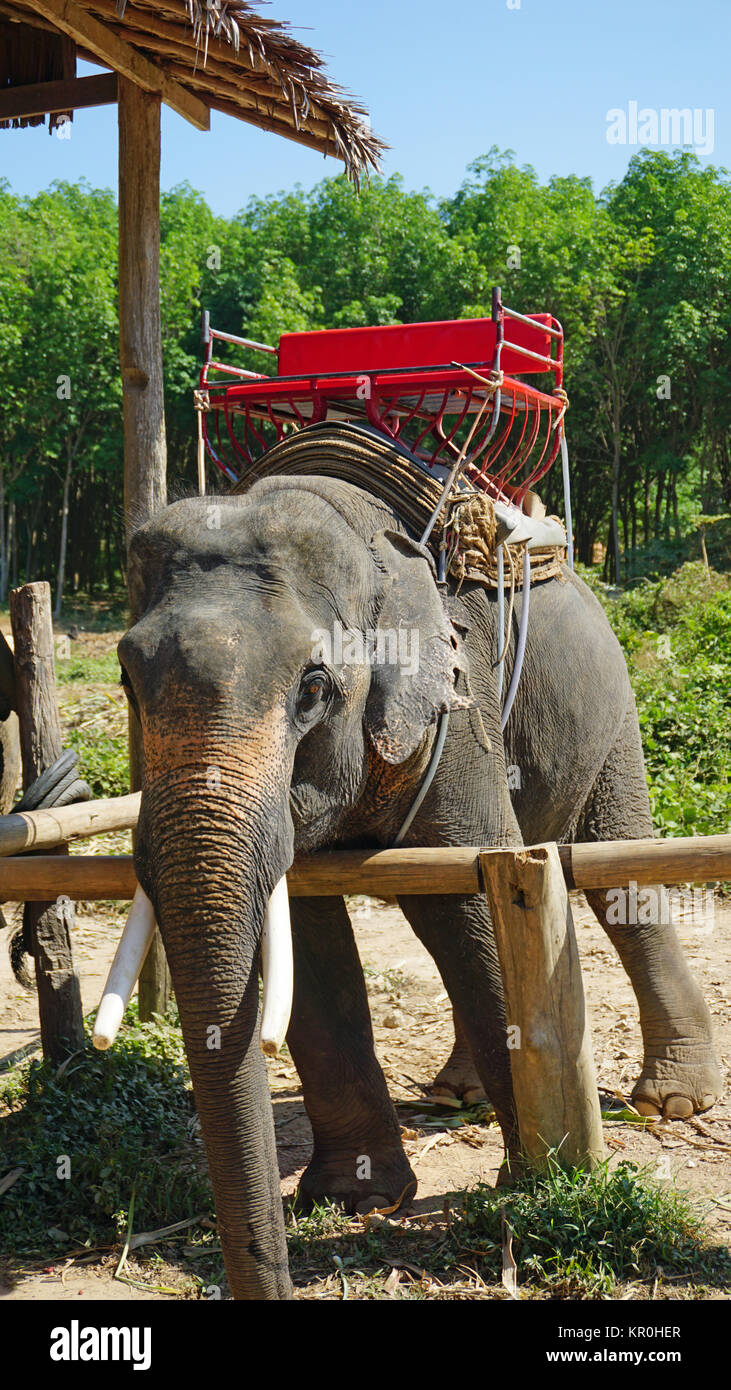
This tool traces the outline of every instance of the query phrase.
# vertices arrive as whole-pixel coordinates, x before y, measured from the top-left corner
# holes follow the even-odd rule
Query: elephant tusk
[[[102,999],[97,1012],[92,1039],[95,1049],[106,1050],[114,1042],[128,1003],[151,943],[156,927],[153,905],[142,888],[138,884],[126,924],[112,963]]]
[[[272,892],[265,915],[262,938],[263,1003],[260,1046],[265,1055],[276,1056],[284,1042],[291,1014],[293,995],[293,960],[291,927],[286,876],[282,876]]]

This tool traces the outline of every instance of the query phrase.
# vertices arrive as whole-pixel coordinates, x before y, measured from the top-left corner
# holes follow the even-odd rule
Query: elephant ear
[[[376,631],[377,639],[365,716],[369,737],[380,756],[388,763],[400,764],[416,750],[426,730],[443,711],[470,707],[472,700],[456,694],[455,686],[459,670],[467,669],[457,632],[446,613],[437,587],[432,558],[424,548],[399,533],[387,530],[375,533],[370,544],[381,578]]]

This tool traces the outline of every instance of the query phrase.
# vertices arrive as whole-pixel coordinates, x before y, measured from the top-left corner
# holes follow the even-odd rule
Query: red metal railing
[[[209,455],[229,479],[236,480],[273,445],[288,434],[324,420],[360,421],[405,444],[420,464],[441,477],[452,468],[478,415],[461,473],[474,486],[517,502],[549,469],[559,453],[566,400],[563,388],[563,331],[550,314],[523,315],[504,306],[496,288],[490,318],[328,330],[283,335],[277,348],[213,329],[203,314],[204,359],[197,402],[202,412],[202,433]],[[213,357],[216,341],[277,357],[278,372],[271,377]],[[539,374],[546,379],[540,388],[524,379]]]

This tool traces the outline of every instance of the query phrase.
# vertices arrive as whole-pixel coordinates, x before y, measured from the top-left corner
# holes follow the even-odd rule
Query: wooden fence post
[[[166,501],[166,451],[161,334],[159,261],[160,233],[160,98],[120,75],[118,82],[119,168],[119,310],[124,429],[124,489],[128,542],[133,528],[142,524]],[[157,930],[143,967],[139,988],[139,1017],[146,1020],[167,1009],[172,987],[161,938]],[[130,792],[141,787],[143,759],[139,726],[130,712]],[[133,623],[141,615],[131,611]]]
[[[601,1116],[589,1026],[586,1015],[582,977],[568,894],[556,844],[520,849],[482,851],[480,861],[494,927],[504,986],[512,1074],[521,1142],[529,1163],[545,1169],[547,1150],[556,1149],[562,1166],[595,1166],[604,1156]]]
[[[50,586],[45,581],[23,585],[10,594],[10,612],[14,641],[15,678],[24,790],[62,754],[62,743],[56,696]],[[74,922],[75,908],[69,898],[49,902],[24,904],[24,925],[33,941],[43,1057],[57,1063],[70,1053],[85,1047],[79,979],[73,965],[70,929]],[[68,854],[67,846],[60,846],[55,853]]]

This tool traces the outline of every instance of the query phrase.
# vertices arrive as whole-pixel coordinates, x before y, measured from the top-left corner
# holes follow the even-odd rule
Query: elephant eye
[[[331,677],[325,671],[317,669],[306,672],[301,682],[297,704],[297,712],[300,719],[309,720],[313,714],[324,709],[328,702],[332,693],[333,686]]]

